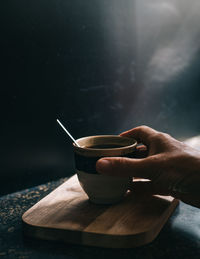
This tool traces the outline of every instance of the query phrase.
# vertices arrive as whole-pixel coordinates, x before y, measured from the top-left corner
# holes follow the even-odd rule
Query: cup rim
[[[130,148],[136,147],[137,143],[137,141],[133,138],[126,137],[118,135],[92,135],[94,136],[89,136],[83,137],[76,139],[76,142],[78,142],[85,139],[94,138],[118,138],[122,138],[130,141],[130,139],[133,143],[129,145],[124,146],[116,148],[93,148],[77,146],[74,142],[73,145],[74,147],[79,150],[98,151],[112,151],[116,150],[116,151],[129,149]]]

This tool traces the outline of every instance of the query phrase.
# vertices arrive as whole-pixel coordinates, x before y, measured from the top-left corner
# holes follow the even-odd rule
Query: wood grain
[[[48,240],[57,240],[72,243],[95,246],[117,248],[125,248],[143,245],[152,241],[156,237],[171,214],[177,205],[179,201],[169,196],[162,196],[142,197],[137,196],[132,193],[127,194],[123,201],[114,205],[98,205],[90,203],[87,196],[82,190],[78,182],[76,174],[60,186],[28,210],[22,217],[25,235]]]

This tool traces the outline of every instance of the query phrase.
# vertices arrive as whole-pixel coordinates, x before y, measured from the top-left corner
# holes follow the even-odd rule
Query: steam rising
[[[137,32],[138,38],[138,62],[142,62],[146,66],[145,81],[149,83],[158,82],[162,83],[167,81],[176,76],[189,66],[196,53],[199,49],[200,44],[200,27],[199,29],[200,19],[199,13],[200,7],[200,1],[196,0],[190,1],[178,0],[152,1],[141,1],[137,0],[137,17],[136,21],[138,30]]]
[[[136,88],[137,98],[133,101],[131,109],[126,114],[126,121],[121,125],[121,130],[131,128],[138,125],[145,124],[154,127],[163,131],[172,132],[178,135],[184,134],[188,130],[187,135],[191,130],[192,126],[198,128],[197,117],[197,112],[199,105],[194,98],[198,93],[194,85],[199,83],[195,79],[187,77],[190,72],[191,76],[191,69],[194,64],[198,64],[198,58],[200,46],[200,0],[194,0],[190,1],[184,0],[135,0],[135,5],[131,7],[135,9],[134,15],[135,31],[135,49],[136,57],[135,61],[136,67],[136,84],[140,86]],[[185,83],[185,79],[189,80],[190,83]],[[190,99],[186,97],[189,92]],[[185,117],[185,120],[180,119]]]

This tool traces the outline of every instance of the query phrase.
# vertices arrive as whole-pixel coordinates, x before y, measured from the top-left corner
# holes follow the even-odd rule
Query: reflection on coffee
[[[89,146],[86,148],[99,149],[105,149],[116,148],[120,148],[124,146],[113,144],[100,144],[102,145],[97,145]]]

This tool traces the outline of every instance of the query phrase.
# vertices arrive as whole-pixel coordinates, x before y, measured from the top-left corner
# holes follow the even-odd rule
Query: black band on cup
[[[96,163],[101,157],[88,157],[80,155],[76,153],[75,154],[75,165],[77,170],[87,172],[85,173],[94,174],[98,174],[98,172],[96,170]],[[134,150],[134,151],[126,155],[120,157],[137,158],[137,150]]]

